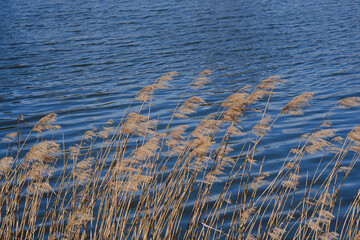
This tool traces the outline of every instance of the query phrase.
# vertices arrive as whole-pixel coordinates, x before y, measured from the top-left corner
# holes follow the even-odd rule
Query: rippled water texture
[[[360,95],[360,2],[343,0],[261,1],[162,1],[111,1],[107,0],[69,1],[30,1],[15,0],[1,2],[0,10],[0,137],[17,129],[17,115],[22,114],[29,125],[22,127],[25,131],[42,117],[50,113],[58,113],[57,124],[62,126],[67,146],[78,142],[85,131],[94,128],[99,128],[109,119],[119,120],[130,101],[141,88],[155,81],[162,74],[172,70],[180,73],[172,80],[173,88],[157,92],[154,101],[153,114],[166,117],[194,76],[206,68],[213,71],[210,83],[197,91],[193,90],[187,93],[200,95],[209,104],[201,114],[207,114],[214,110],[226,97],[248,84],[254,86],[263,79],[272,75],[282,75],[287,81],[278,87],[270,105],[270,112],[279,112],[292,97],[307,91],[315,92],[314,98],[304,115],[280,119],[272,131],[271,136],[262,142],[267,167],[277,166],[292,146],[296,146],[300,135],[313,130],[324,115],[341,98]],[[345,136],[348,131],[359,123],[359,108],[348,110],[335,110],[329,118],[340,135]],[[360,167],[356,166],[351,175],[352,182],[344,187],[345,198],[353,196],[360,184]],[[317,163],[314,159],[309,159],[304,168],[312,173]],[[5,155],[7,144],[1,143],[0,156]],[[244,131],[251,124],[244,121]]]

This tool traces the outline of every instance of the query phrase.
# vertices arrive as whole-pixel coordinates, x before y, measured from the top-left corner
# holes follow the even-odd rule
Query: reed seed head
[[[246,133],[243,133],[240,129],[236,127],[231,125],[232,126],[229,126],[227,130],[229,134],[235,135],[237,136],[241,136],[245,134]]]
[[[202,98],[194,96],[186,100],[181,107],[180,107],[175,115],[178,118],[186,118],[189,117],[185,114],[189,114],[194,113],[196,108],[199,107],[200,104],[204,104],[206,103]]]
[[[269,123],[271,120],[271,116],[267,115],[269,116],[267,116],[263,118],[253,127],[253,131],[255,131],[257,135],[262,135],[269,131],[270,130]]]
[[[85,132],[83,138],[86,140],[91,140],[95,137],[96,137],[95,131],[97,130],[95,129],[91,130],[89,130]]]
[[[335,240],[339,238],[339,234],[335,232],[327,232],[323,233],[323,234],[319,236],[319,239],[324,240]]]
[[[320,222],[316,220],[312,219],[310,219],[308,223],[308,227],[312,230],[316,232],[318,232],[322,230],[322,228],[319,224]]]
[[[269,237],[270,235],[271,239],[277,239],[275,240],[282,239],[282,235],[286,232],[285,229],[283,229],[276,227],[270,234],[269,232]]]
[[[253,214],[254,212],[255,214],[256,209],[255,207],[252,207],[248,208],[244,211],[240,213],[240,221],[241,225],[244,225]]]
[[[269,95],[273,93],[271,91],[267,91],[260,89],[256,89],[255,91],[248,96],[246,100],[247,102],[247,104],[253,104],[257,102],[264,97]]]
[[[246,240],[257,240],[257,239],[254,235],[250,234],[249,233],[245,239]]]
[[[193,89],[195,89],[205,86],[205,84],[209,81],[209,77],[207,76],[211,75],[212,71],[210,70],[205,70],[200,73],[199,73],[195,79],[191,84]]]
[[[69,158],[73,160],[76,160],[80,154],[80,146],[78,145],[74,145],[76,146],[70,146],[69,149]]]
[[[305,147],[305,152],[311,153],[311,154],[316,152],[319,151],[323,151],[326,146],[327,149],[331,149],[332,147],[332,143],[324,139],[329,138],[333,136],[335,131],[334,129],[323,129],[325,130],[321,130],[314,133],[309,136],[309,134],[305,134],[301,137],[305,138],[309,138],[309,143],[310,141],[311,145]]]
[[[348,109],[352,107],[359,106],[360,106],[360,97],[350,97],[343,99],[337,102],[337,106],[342,109]]]
[[[281,76],[275,75],[276,76],[271,76],[263,80],[258,84],[256,88],[267,90],[273,90],[277,83],[283,82],[286,80],[281,80]]]
[[[157,150],[158,146],[159,139],[154,137],[154,138],[149,139],[146,143],[134,151],[131,155],[134,159],[141,161],[143,161],[147,159],[148,158],[152,157],[156,150]]]
[[[104,125],[103,130],[99,131],[98,135],[102,138],[104,139],[108,138],[110,133],[113,131],[113,127],[109,127],[105,126]]]
[[[175,72],[169,72],[164,74],[156,80],[154,84],[153,83],[154,88],[159,89],[167,89],[171,87],[172,85],[167,82],[171,81],[173,78],[173,77],[177,75],[177,72],[173,71]]]
[[[330,212],[324,209],[322,209],[318,212],[319,218],[319,222],[320,222],[325,225],[329,225],[331,221],[334,217],[334,215]]]
[[[267,172],[263,173],[262,173],[257,176],[253,178],[253,182],[250,184],[250,188],[254,189],[253,190],[257,189],[261,186],[267,183],[266,179],[265,181],[264,179],[269,176],[269,173],[265,173]]]
[[[58,125],[52,125],[52,123],[56,120],[57,114],[52,113],[40,119],[34,126],[32,130],[38,132],[38,133],[42,133],[45,130],[53,130],[58,129],[61,127]]]
[[[13,133],[6,134],[4,138],[2,138],[2,142],[9,142],[14,141],[14,140],[18,133],[16,132],[11,132]]]
[[[359,125],[354,128],[352,130],[348,135],[348,138],[355,143],[355,144],[360,145],[360,125]]]
[[[135,99],[141,102],[145,103],[152,99],[152,96],[154,87],[153,85],[149,85],[147,86],[146,86],[139,91],[138,94]]]
[[[36,161],[52,163],[56,159],[56,155],[61,152],[60,151],[59,144],[56,143],[52,141],[44,141],[30,148],[29,152],[26,154],[25,159],[28,161],[36,160]]]
[[[333,196],[331,194],[327,193],[323,193],[320,197],[317,202],[322,205],[328,206],[332,205],[333,201]]]
[[[295,190],[298,184],[299,184],[299,180],[300,176],[296,174],[292,173],[291,173],[288,179],[289,180],[286,180],[282,182],[282,186],[286,188]]]
[[[0,175],[4,175],[3,174],[10,171],[12,167],[12,165],[14,161],[13,157],[4,157],[0,159]]]
[[[51,168],[46,164],[42,162],[33,162],[31,165],[31,166],[27,173],[27,179],[36,180],[40,180],[47,176],[51,176],[52,174]]]
[[[152,130],[155,129],[159,121],[155,120],[148,120],[148,118],[147,117],[134,112],[127,114],[127,118],[121,129],[123,133],[131,134],[135,134],[141,136],[145,136],[149,134],[155,135],[154,134],[156,133]]]
[[[250,95],[246,93],[236,93],[231,95],[225,100],[224,100],[221,106],[226,107],[233,107],[234,105],[241,104],[241,103],[245,105],[247,97]]]
[[[175,127],[173,127],[168,136],[169,137],[167,141],[166,142],[167,146],[171,148],[173,148],[176,146],[180,146],[178,145],[185,143],[181,140],[185,138],[182,136],[185,132],[188,127],[188,125],[180,125]],[[182,152],[181,149],[180,151]],[[177,150],[176,152],[178,152]],[[173,150],[172,151],[173,153]]]
[[[38,182],[34,182],[29,185],[26,190],[28,194],[34,194],[45,193],[53,190],[48,181],[47,179],[46,181],[42,182],[43,181]]]
[[[281,113],[283,114],[302,115],[303,115],[303,108],[304,108],[309,105],[308,103],[311,99],[313,97],[314,93],[306,92],[308,93],[304,93],[294,98],[282,109]]]

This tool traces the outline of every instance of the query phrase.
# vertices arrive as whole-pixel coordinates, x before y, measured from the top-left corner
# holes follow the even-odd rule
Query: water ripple
[[[187,84],[200,72],[205,69],[213,70],[210,84],[196,93],[205,99],[209,105],[201,114],[208,114],[217,109],[222,100],[247,84],[255,85],[261,80],[271,75],[282,75],[288,81],[277,89],[278,94],[274,95],[269,112],[276,114],[292,98],[305,91],[316,92],[311,107],[304,116],[280,119],[272,131],[272,139],[264,139],[261,153],[269,158],[268,165],[278,164],[279,152],[287,151],[299,141],[299,136],[313,129],[335,102],[344,97],[360,96],[360,25],[360,1],[335,0],[327,1],[280,1],[276,0],[264,1],[158,1],[154,2],[132,1],[50,1],[33,1],[16,0],[3,2],[0,7],[0,59],[0,138],[17,128],[17,115],[22,114],[29,125],[25,126],[26,130],[44,115],[54,112],[59,114],[58,122],[62,127],[69,144],[76,143],[84,131],[94,127],[98,128],[110,118],[120,119],[129,102],[141,88],[153,82],[162,74],[169,71],[178,71],[180,75],[173,80],[174,88],[155,94],[153,113],[168,119],[169,113],[176,105]],[[339,129],[337,133],[344,136],[358,121],[359,110],[335,111],[330,118]],[[309,172],[317,164],[310,158],[308,168]],[[251,123],[244,121],[244,130],[249,130]],[[4,155],[6,148],[1,144],[0,156]],[[355,183],[360,183],[359,177],[353,176]],[[344,186],[349,191],[352,186]]]

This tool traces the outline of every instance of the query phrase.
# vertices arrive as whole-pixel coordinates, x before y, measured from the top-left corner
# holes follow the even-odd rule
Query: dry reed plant
[[[50,114],[40,119],[34,126],[26,138],[22,140],[20,131],[5,135],[1,142],[8,144],[7,154],[0,159],[0,206],[1,212],[0,239],[360,239],[360,190],[351,203],[343,203],[340,193],[345,180],[360,158],[360,125],[356,126],[345,136],[336,136],[336,131],[327,119],[333,109],[328,112],[316,128],[301,136],[297,148],[289,149],[285,158],[269,171],[266,157],[259,154],[264,136],[271,136],[271,130],[276,127],[278,119],[291,117],[286,114],[302,115],[314,93],[304,93],[292,99],[276,116],[269,109],[276,85],[284,82],[280,76],[272,76],[262,81],[251,90],[251,86],[246,86],[228,97],[221,103],[218,111],[199,119],[191,118],[198,109],[207,104],[201,97],[183,94],[166,127],[159,127],[160,118],[152,116],[152,101],[154,90],[171,88],[170,82],[178,72],[170,72],[163,75],[152,84],[141,89],[133,100],[141,102],[140,109],[128,109],[117,125],[109,119],[100,130],[94,129],[85,132],[80,143],[67,148],[53,139],[54,134],[59,134],[61,127],[54,124],[57,114]],[[197,74],[190,86],[195,89],[202,87],[209,81],[210,69]],[[360,106],[359,97],[350,97],[337,102],[335,107],[345,109]],[[255,109],[258,118],[248,131],[242,129],[245,114]],[[307,158],[319,158],[318,166],[311,176],[303,171]],[[37,141],[32,147],[29,142],[32,137]],[[53,136],[46,135],[44,131],[53,131]],[[241,147],[235,147],[235,140],[241,143]]]

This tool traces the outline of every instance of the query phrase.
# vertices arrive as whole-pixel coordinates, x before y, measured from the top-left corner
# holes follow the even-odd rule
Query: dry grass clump
[[[60,126],[54,124],[57,114],[50,114],[42,118],[34,126],[26,138],[22,140],[20,132],[7,134],[3,139],[8,147],[7,154],[0,159],[0,206],[1,212],[0,239],[357,239],[360,235],[359,223],[360,191],[351,203],[343,203],[340,195],[343,183],[360,158],[360,125],[353,128],[344,139],[335,135],[336,131],[327,119],[332,109],[316,127],[301,137],[297,148],[291,149],[269,169],[266,156],[262,155],[262,138],[270,136],[279,118],[290,117],[285,114],[302,115],[314,93],[305,93],[292,99],[277,115],[270,114],[269,108],[276,85],[283,82],[280,76],[273,76],[265,79],[252,89],[247,86],[232,94],[222,102],[219,110],[201,119],[193,119],[192,115],[207,102],[197,96],[186,96],[185,101],[181,100],[165,127],[159,127],[160,118],[151,114],[153,93],[158,89],[171,88],[170,82],[178,73],[170,72],[163,75],[152,84],[141,89],[133,100],[142,102],[139,108],[127,110],[117,125],[111,119],[99,130],[94,129],[86,131],[78,144],[65,148],[63,144],[54,141],[54,134],[58,134]],[[190,85],[195,89],[204,86],[212,71],[206,70],[197,75]],[[243,116],[255,109],[258,113],[250,113],[258,118],[247,131],[242,128]],[[318,168],[310,175],[302,169],[309,157],[319,159]],[[335,106],[346,108],[359,106],[359,98],[348,98],[338,102]],[[37,141],[31,147],[29,141],[33,137]],[[42,133],[52,131],[53,135]]]

